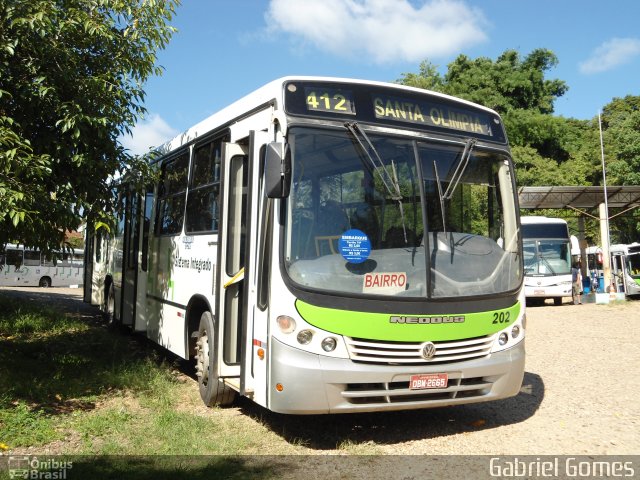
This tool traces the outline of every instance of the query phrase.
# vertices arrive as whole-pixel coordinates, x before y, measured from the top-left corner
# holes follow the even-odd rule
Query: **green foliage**
[[[516,50],[506,50],[495,62],[488,58],[482,57],[472,60],[462,54],[448,65],[448,70],[444,78],[444,92],[456,96],[487,106],[503,114],[514,109],[523,109],[543,113],[553,113],[553,101],[564,94],[567,89],[565,82],[560,80],[544,80],[545,72],[557,65],[557,58],[551,51],[544,49],[536,49],[522,60]]]
[[[640,185],[640,96],[627,96],[622,99],[616,98],[604,108],[602,116],[606,168],[608,185]],[[618,243],[629,243],[640,240],[640,209],[636,208],[615,221],[612,235]]]
[[[554,101],[565,93],[568,87],[563,80],[546,79],[545,75],[559,62],[554,53],[545,49],[536,49],[522,59],[516,50],[507,50],[494,61],[484,56],[473,60],[462,54],[449,64],[446,74],[441,75],[430,61],[421,62],[418,73],[404,73],[398,83],[438,91],[466,99],[494,109],[502,115],[509,138],[516,167],[518,186],[601,185],[603,181],[599,130],[597,118],[586,121],[552,115]],[[640,95],[614,99],[603,108],[602,121],[604,138],[607,179],[608,185],[640,185]],[[612,234],[617,241],[624,242],[638,241],[640,229],[640,213],[637,209],[613,221]],[[560,212],[549,212],[556,217]]]
[[[0,0],[0,245],[9,240],[18,241],[47,250],[59,247],[67,230],[76,230],[84,215],[94,221],[113,207],[109,180],[135,165],[145,167],[146,162],[127,153],[117,141],[145,111],[143,83],[150,77],[162,73],[156,63],[156,52],[165,47],[174,31],[169,24],[179,0]]]
[[[437,66],[427,61],[423,61],[420,65],[418,74],[410,73],[406,73],[402,74],[402,78],[395,82],[405,85],[423,89],[442,92],[444,87],[444,83],[443,79],[437,71]]]

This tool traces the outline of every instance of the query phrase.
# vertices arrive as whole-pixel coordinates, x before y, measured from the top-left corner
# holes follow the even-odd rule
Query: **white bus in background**
[[[640,296],[640,243],[635,242],[631,244],[618,244],[610,246],[611,264],[611,269],[617,292],[624,292],[626,297]]]
[[[95,260],[88,270],[85,300],[104,305],[108,318],[141,333],[182,358],[194,361],[201,397],[207,405],[229,405],[238,393],[275,412],[301,414],[358,412],[426,408],[499,399],[519,394],[524,371],[525,303],[522,288],[522,257],[513,162],[500,116],[485,107],[434,92],[392,84],[344,79],[288,77],[272,82],[201,122],[166,145],[156,164],[161,180],[143,196],[121,183],[122,214],[107,246],[94,235],[87,235],[87,257]]]
[[[530,303],[542,303],[547,299],[553,299],[555,305],[561,305],[563,297],[572,297],[572,284],[571,265],[572,261],[571,248],[571,241],[566,220],[539,216],[525,216],[520,218],[523,239],[525,296]]]
[[[84,272],[84,250],[77,249],[55,252],[46,255],[35,249],[26,248],[22,245],[8,244],[0,255],[0,286],[29,286],[52,287],[66,287],[83,284]]]

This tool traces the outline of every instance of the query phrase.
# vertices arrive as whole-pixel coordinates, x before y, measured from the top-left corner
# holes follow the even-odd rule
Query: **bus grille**
[[[449,386],[444,389],[422,390],[410,390],[408,381],[402,381],[383,383],[350,383],[342,393],[343,398],[348,402],[355,405],[372,404],[382,404],[428,402],[475,398],[482,397],[490,393],[493,385],[493,379],[481,377],[471,378],[449,378]]]
[[[352,361],[361,363],[395,365],[418,365],[443,364],[481,358],[488,355],[496,337],[495,335],[485,336],[455,341],[440,341],[432,342],[436,348],[436,354],[429,360],[424,359],[421,354],[425,342],[394,342],[370,340],[355,338],[346,338],[349,354]]]

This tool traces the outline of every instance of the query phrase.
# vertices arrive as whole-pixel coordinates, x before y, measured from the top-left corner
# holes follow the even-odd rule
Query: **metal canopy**
[[[540,186],[536,187],[520,187],[518,191],[520,209],[550,209],[559,208],[590,209],[597,208],[604,200],[604,186]],[[627,208],[640,207],[640,186],[606,186],[608,208]]]

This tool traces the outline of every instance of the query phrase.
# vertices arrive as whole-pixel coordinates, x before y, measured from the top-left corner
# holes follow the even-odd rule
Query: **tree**
[[[564,94],[568,88],[565,82],[560,80],[545,80],[545,73],[558,63],[557,57],[551,51],[544,49],[536,49],[522,60],[516,50],[506,50],[495,62],[488,58],[482,57],[473,60],[465,55],[460,55],[448,65],[447,73],[442,77],[437,71],[436,67],[427,61],[421,62],[419,74],[404,73],[398,82],[407,85],[439,91],[484,105],[504,114],[514,109],[529,110],[544,114],[553,113],[553,101]]]
[[[602,115],[603,136],[608,185],[640,185],[640,96],[627,96],[623,98],[616,98],[604,107]],[[640,209],[636,208],[623,216],[616,218],[615,225],[617,242],[630,243],[638,240],[638,232],[640,232]]]
[[[516,168],[518,186],[601,185],[603,181],[600,152],[600,141],[597,119],[580,120],[552,115],[554,101],[569,89],[563,80],[545,78],[546,73],[557,64],[558,60],[550,50],[536,49],[522,59],[516,50],[507,50],[494,61],[484,56],[473,60],[462,54],[449,64],[446,74],[441,75],[435,66],[427,61],[421,62],[418,74],[404,73],[398,83],[434,90],[470,100],[498,111],[502,116],[508,135]],[[640,185],[640,96],[627,96],[614,99],[604,108],[602,118],[607,168],[607,183],[611,185]],[[637,241],[640,230],[640,208],[622,217],[617,217],[613,227],[620,241]]]
[[[146,162],[129,154],[117,141],[145,111],[143,85],[150,76],[161,74],[161,68],[156,65],[156,52],[166,46],[175,29],[168,25],[180,0],[0,0],[0,246],[9,241],[16,241],[45,250],[59,248],[65,231],[77,229],[83,218],[95,219],[112,207],[110,180],[130,167],[146,169]]]

